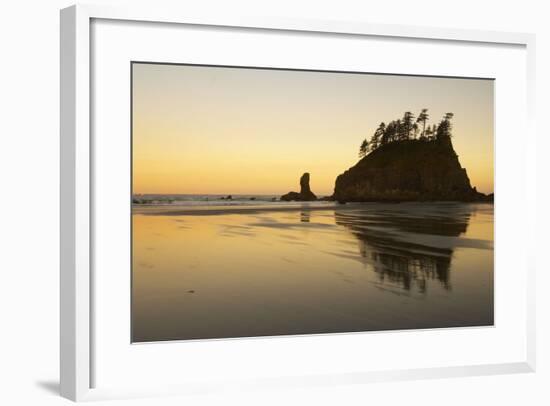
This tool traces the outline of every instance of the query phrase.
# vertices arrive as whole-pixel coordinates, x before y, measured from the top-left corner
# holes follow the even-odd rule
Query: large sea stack
[[[310,179],[310,175],[306,172],[301,176],[300,181],[300,193],[294,192],[290,192],[284,195],[279,198],[283,201],[313,201],[317,200],[316,195],[311,191],[309,183]]]
[[[450,140],[445,141],[437,140],[428,141],[422,140],[405,140],[388,143],[379,147],[363,158],[355,165],[337,177],[334,192],[334,199],[340,202],[397,201],[475,201],[490,200],[490,197],[476,191],[471,185],[465,169],[461,167],[460,163]]]

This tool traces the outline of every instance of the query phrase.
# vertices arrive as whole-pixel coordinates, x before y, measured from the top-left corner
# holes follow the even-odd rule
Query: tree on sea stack
[[[390,142],[398,140],[400,125],[400,124],[399,120],[393,120],[387,125],[381,138],[381,140],[380,145],[384,145]]]
[[[369,146],[368,140],[364,139],[361,144],[359,150],[359,157],[362,158],[366,156],[368,152]]]
[[[439,141],[450,142],[450,138],[452,137],[451,131],[452,129],[452,125],[450,120],[454,117],[454,113],[446,113],[443,119],[440,123],[437,129],[436,135],[436,139]]]
[[[410,139],[411,132],[413,129],[413,124],[414,116],[410,111],[406,111],[408,112],[405,112],[402,120],[401,121],[402,124],[401,139]]]
[[[413,139],[417,139],[418,131],[419,130],[418,125],[419,124],[415,123],[413,125]]]
[[[422,129],[421,138],[424,138],[426,135],[426,122],[429,118],[428,110],[427,108],[423,108],[418,116],[417,120],[415,121],[418,123],[422,123]]]
[[[431,126],[427,124],[429,118],[428,109],[424,107],[415,121],[412,112],[405,112],[402,118],[390,121],[387,125],[383,122],[380,123],[370,140],[364,139],[360,145],[359,152],[359,157],[362,159],[372,152],[383,146],[391,143],[407,141],[417,141],[430,142],[436,140],[445,143],[450,143],[452,126],[451,121],[454,116],[451,112],[445,114],[439,125],[434,124]]]
[[[437,126],[438,125],[434,124],[433,123],[431,132],[431,136],[430,140],[431,140],[435,139],[437,132]]]
[[[382,141],[382,139],[386,130],[386,126],[384,122],[381,122],[380,124],[371,138],[370,145],[370,147],[371,151],[372,151],[378,148],[378,147]]]
[[[426,140],[431,140],[432,136],[432,130],[430,126],[424,131],[424,134],[420,136],[420,139],[423,140],[428,141]]]

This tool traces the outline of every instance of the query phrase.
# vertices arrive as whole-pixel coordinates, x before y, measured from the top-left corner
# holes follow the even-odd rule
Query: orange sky
[[[493,80],[451,79],[387,75],[247,69],[133,63],[133,193],[202,194],[280,194],[299,189],[298,180],[303,172],[310,172],[312,191],[320,196],[332,194],[335,178],[357,162],[358,146],[364,137],[370,138],[380,121],[387,122],[401,117],[404,111],[412,111],[415,115],[423,108],[428,108],[432,124],[438,122],[445,112],[454,112],[453,143],[462,165],[466,168],[473,186],[483,193],[493,193]]]

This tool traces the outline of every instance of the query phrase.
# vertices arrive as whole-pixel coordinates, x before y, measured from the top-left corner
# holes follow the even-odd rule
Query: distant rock
[[[310,179],[310,175],[306,172],[301,176],[300,181],[300,192],[290,192],[282,196],[281,196],[280,200],[285,201],[313,201],[317,200],[316,195],[311,191],[309,183]]]
[[[281,196],[280,200],[283,201],[302,201],[300,193],[292,191],[282,196]]]
[[[363,158],[354,166],[337,177],[333,197],[337,202],[400,201],[491,201],[492,197],[478,192],[471,185],[465,169],[461,165],[450,141],[445,142],[435,141],[405,140],[389,143],[378,148]]]

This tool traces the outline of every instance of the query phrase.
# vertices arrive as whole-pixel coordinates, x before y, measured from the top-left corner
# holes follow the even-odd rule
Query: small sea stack
[[[316,195],[311,191],[309,183],[310,181],[310,174],[306,172],[301,176],[300,181],[300,193],[292,191],[280,197],[280,201],[313,201],[317,200]]]

